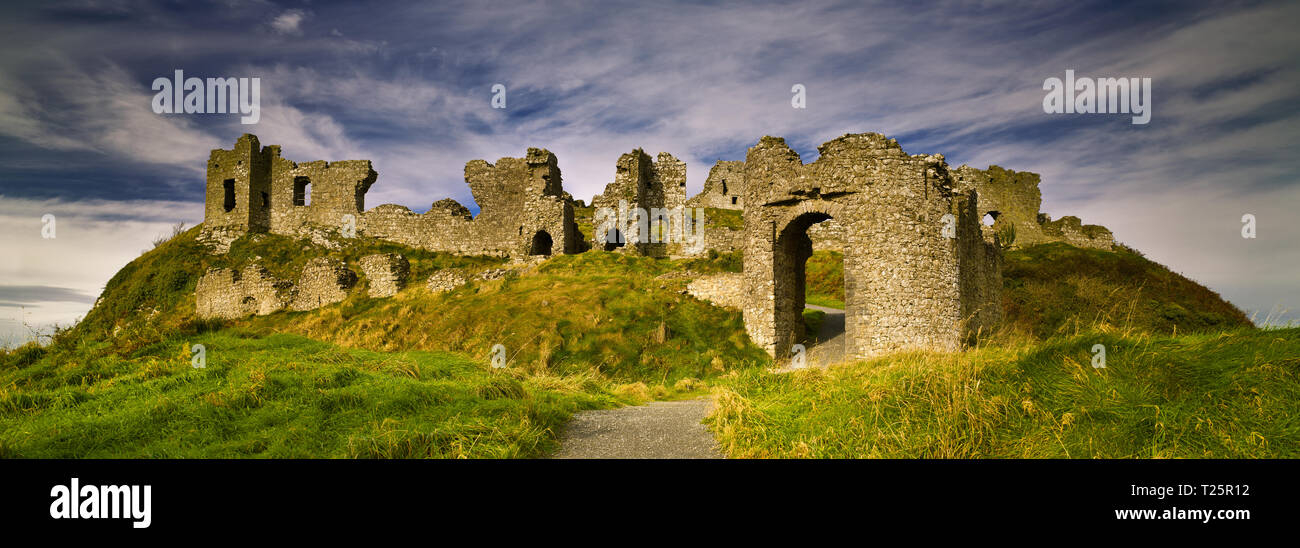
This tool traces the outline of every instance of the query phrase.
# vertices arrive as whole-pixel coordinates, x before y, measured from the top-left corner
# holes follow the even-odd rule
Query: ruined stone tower
[[[235,232],[266,232],[271,226],[271,150],[262,148],[255,135],[243,134],[231,150],[218,149],[211,151],[207,167],[204,227],[214,230],[225,230]]]
[[[672,220],[665,214],[655,213],[682,208],[686,205],[686,164],[666,152],[660,152],[654,161],[641,148],[620,156],[617,162],[615,180],[606,186],[603,193],[593,197],[592,204],[596,209],[617,212],[617,221],[608,226],[600,222],[593,232],[592,248],[613,251],[617,249],[649,256],[664,256],[668,254],[669,244],[651,241],[652,232],[663,234],[673,229]],[[639,208],[647,213],[647,218],[641,219],[633,212]]]

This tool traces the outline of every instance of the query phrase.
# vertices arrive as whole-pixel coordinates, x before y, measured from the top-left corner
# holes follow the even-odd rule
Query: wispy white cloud
[[[295,36],[302,34],[302,30],[301,26],[304,20],[309,16],[309,12],[299,9],[290,9],[275,17],[270,23],[272,28],[277,32],[282,34]]]
[[[1110,15],[1085,4],[1067,6],[943,3],[927,6],[809,1],[791,5],[596,3],[528,5],[482,3],[420,4],[370,14],[358,25],[357,10],[314,5],[311,14],[257,3],[213,15],[247,12],[249,20],[197,27],[178,16],[131,28],[140,45],[112,40],[112,25],[86,26],[80,33],[56,32],[22,62],[0,57],[0,133],[39,147],[186,168],[197,176],[211,147],[229,147],[238,134],[249,130],[293,160],[372,158],[380,176],[366,203],[396,202],[419,209],[444,196],[470,201],[461,171],[466,161],[521,155],[528,146],[546,146],[559,156],[566,190],[587,199],[612,180],[616,157],[636,147],[671,152],[688,163],[688,189],[697,192],[715,159],[738,159],[762,135],[784,135],[803,151],[846,132],[879,131],[899,138],[910,153],[941,152],[954,164],[997,165],[1043,174],[1044,211],[1109,226],[1124,241],[1250,308],[1266,307],[1286,294],[1300,294],[1300,282],[1281,279],[1294,269],[1300,226],[1277,221],[1299,202],[1300,174],[1292,157],[1300,145],[1300,113],[1293,106],[1300,91],[1300,41],[1284,22],[1300,20],[1296,4],[1189,5],[1162,15]],[[263,78],[262,121],[255,126],[150,113],[145,79],[170,71],[178,58],[216,74]],[[1042,80],[1068,69],[1089,75],[1152,77],[1155,92],[1152,124],[1135,128],[1123,115],[1085,120],[1042,113]],[[1233,225],[1245,211],[1257,212],[1263,227],[1257,242],[1241,242]],[[490,108],[490,85],[507,85],[509,109]],[[794,110],[789,103],[793,83],[807,85],[808,109]],[[31,62],[49,58],[55,67],[30,77]],[[91,44],[102,44],[99,55],[85,56]],[[337,32],[310,33],[305,24]]]

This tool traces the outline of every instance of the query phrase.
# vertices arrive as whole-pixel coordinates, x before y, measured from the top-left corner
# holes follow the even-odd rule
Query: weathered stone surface
[[[409,261],[400,254],[387,253],[364,256],[359,260],[360,266],[368,282],[368,296],[373,297],[388,297],[394,295],[404,287],[409,273]]]
[[[290,300],[293,290],[291,283],[273,278],[264,267],[254,264],[239,270],[217,268],[209,269],[200,279],[196,287],[196,315],[201,318],[216,318],[235,319],[255,314],[264,315],[283,309]]]
[[[491,280],[500,279],[508,275],[512,269],[498,268],[494,269],[487,269],[480,272],[475,276],[476,279],[483,280]]]
[[[439,293],[451,291],[466,284],[469,279],[465,272],[458,269],[446,269],[435,272],[428,278],[426,286],[432,292]]]
[[[687,292],[696,298],[710,302],[720,306],[738,309],[743,308],[746,301],[744,275],[739,273],[724,273],[700,277],[690,282],[687,287]]]
[[[691,207],[700,207],[726,209],[744,209],[744,169],[745,163],[741,161],[718,161],[711,169],[701,192],[688,200],[687,204]]]
[[[1047,215],[1041,215],[1040,218],[1043,231],[1047,238],[1066,242],[1077,247],[1094,248],[1109,250],[1115,245],[1114,237],[1110,230],[1100,225],[1083,225],[1078,217],[1072,216],[1066,216],[1053,222]]]
[[[328,257],[320,257],[310,260],[303,270],[295,287],[295,295],[290,307],[296,311],[310,310],[341,301],[347,297],[347,293],[356,283],[358,277],[339,260]]]
[[[819,160],[806,166],[782,138],[765,137],[749,150],[745,164],[745,324],[752,340],[782,360],[803,331],[804,263],[814,249],[807,230],[816,223],[834,218],[843,234],[846,317],[846,357],[865,357],[902,349],[956,350],[971,324],[962,315],[974,313],[996,289],[988,286],[996,279],[1000,286],[1000,253],[994,244],[982,240],[974,211],[975,194],[957,196],[942,155],[907,155],[895,141],[878,134],[850,134],[821,145]]]
[[[653,160],[640,148],[619,157],[616,166],[615,180],[606,186],[603,193],[593,197],[592,206],[596,208],[597,218],[591,246],[596,249],[634,253],[649,256],[667,256],[670,252],[671,243],[680,246],[682,239],[671,235],[682,234],[682,218],[667,212],[675,210],[679,216],[686,203],[686,164],[663,151]],[[607,224],[601,221],[601,209],[618,213]],[[642,220],[636,212],[639,207],[647,217]]]
[[[960,191],[976,190],[979,196],[979,216],[987,240],[993,235],[1011,230],[1015,233],[1013,247],[1022,247],[1053,241],[1063,241],[1079,247],[1110,250],[1114,244],[1113,236],[1109,230],[1098,225],[1082,225],[1077,217],[1066,217],[1054,222],[1046,215],[1041,213],[1040,175],[1030,172],[1017,172],[994,165],[982,170],[963,165],[953,170],[953,189]],[[992,217],[992,226],[983,226],[985,216]]]
[[[845,238],[843,227],[833,219],[828,220],[814,224],[809,228],[807,233],[813,244],[813,249],[818,250],[843,251]]]

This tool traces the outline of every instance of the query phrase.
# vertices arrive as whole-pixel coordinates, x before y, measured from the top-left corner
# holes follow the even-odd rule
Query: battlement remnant
[[[979,195],[979,216],[986,236],[997,232],[1006,235],[1014,234],[1013,247],[1022,247],[1054,241],[1064,241],[1078,247],[1110,250],[1115,242],[1111,231],[1099,225],[1082,225],[1077,217],[1064,217],[1054,224],[1047,215],[1041,213],[1040,174],[1023,171],[1019,172],[992,165],[983,170],[963,165],[953,170],[954,188],[961,190],[976,190]]]
[[[660,152],[654,160],[640,148],[620,156],[616,164],[615,180],[606,186],[603,193],[593,197],[592,205],[598,211],[616,212],[608,227],[597,218],[591,246],[608,251],[616,250],[650,256],[667,256],[670,247],[663,236],[675,229],[681,234],[681,217],[677,217],[678,226],[663,212],[676,209],[680,214],[686,203],[686,164],[668,153]],[[645,212],[646,219],[638,218],[638,209]],[[651,232],[658,236],[659,242],[652,242]]]

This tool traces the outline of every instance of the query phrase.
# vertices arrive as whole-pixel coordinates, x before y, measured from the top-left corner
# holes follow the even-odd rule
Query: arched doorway
[[[796,214],[777,234],[773,256],[774,323],[776,340],[775,348],[784,353],[795,344],[804,344],[810,346],[819,341],[816,333],[809,333],[804,318],[808,289],[807,263],[814,254],[814,246],[808,231],[812,226],[833,219],[832,215],[824,211],[812,210]],[[844,327],[843,319],[846,312],[842,309],[832,312],[828,306],[822,312],[835,315],[834,320],[842,336]],[[843,336],[836,341],[841,347],[836,354],[843,354]]]
[[[534,234],[531,242],[529,254],[534,255],[549,256],[552,254],[553,240],[549,233],[545,231],[539,231]]]

